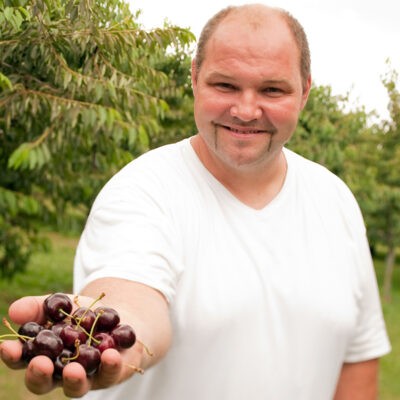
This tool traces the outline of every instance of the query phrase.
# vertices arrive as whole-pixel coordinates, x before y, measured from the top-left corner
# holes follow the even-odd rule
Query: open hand
[[[26,368],[25,383],[28,389],[36,394],[44,394],[59,386],[63,387],[65,395],[69,397],[83,397],[89,390],[102,389],[117,384],[131,377],[135,372],[134,366],[140,366],[142,358],[142,345],[138,342],[131,348],[120,352],[114,348],[106,349],[101,355],[101,362],[99,370],[93,375],[88,377],[82,365],[76,362],[71,362],[64,367],[62,380],[53,379],[54,366],[51,359],[42,355],[34,357],[27,366],[21,359],[22,351],[22,343],[17,340],[6,340],[0,346],[0,355],[5,364],[12,369]],[[18,300],[9,307],[9,315],[12,321],[21,325],[27,322],[32,321],[43,324],[46,320],[43,308],[43,302],[47,296],[39,296],[35,297],[25,297]],[[93,303],[93,299],[88,297],[80,296],[79,301],[81,306],[87,307]],[[71,295],[71,300],[75,297]]]

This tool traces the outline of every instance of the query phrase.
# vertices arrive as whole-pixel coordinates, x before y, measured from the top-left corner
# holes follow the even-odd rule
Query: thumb
[[[19,299],[14,302],[10,305],[8,313],[11,320],[17,324],[21,325],[27,322],[32,321],[39,323],[45,323],[45,317],[43,307],[43,302],[47,296],[28,296]]]

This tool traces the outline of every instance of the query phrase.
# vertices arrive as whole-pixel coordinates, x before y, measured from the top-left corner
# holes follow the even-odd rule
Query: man
[[[92,389],[111,388],[89,393],[87,399],[184,399],[371,400],[377,397],[378,358],[390,350],[383,320],[363,223],[357,204],[346,186],[327,170],[283,148],[294,132],[300,112],[306,103],[311,84],[308,45],[301,26],[285,12],[259,5],[224,9],[208,23],[202,33],[192,71],[196,122],[199,133],[191,139],[147,153],[127,166],[106,185],[94,204],[77,251],[74,282],[76,291],[92,299],[105,292],[104,303],[120,310],[123,321],[134,326],[138,337],[156,354],[148,357],[139,343],[121,355],[112,349],[103,353],[101,371],[94,377],[87,379],[80,365],[73,362],[65,367],[63,387],[67,396],[80,397]],[[26,371],[26,384],[34,393],[44,393],[52,389],[52,364],[44,357],[36,357]],[[17,322],[42,318],[40,307],[43,298],[24,298],[10,306],[10,316]],[[10,367],[18,367],[21,352],[19,343],[6,343],[1,350],[3,359]],[[127,364],[138,365],[147,371],[131,378],[133,371]]]

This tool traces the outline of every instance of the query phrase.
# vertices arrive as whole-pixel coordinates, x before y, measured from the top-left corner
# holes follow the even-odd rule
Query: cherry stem
[[[133,365],[127,364],[123,364],[130,368],[143,375],[144,374],[144,370],[141,368],[137,367]]]
[[[96,316],[96,317],[91,327],[91,328],[88,341],[88,346],[92,346],[91,345],[92,338],[97,344],[101,343],[99,341],[95,340],[93,336],[94,332],[94,329],[96,325],[98,320],[104,312],[103,310],[100,310]]]
[[[146,352],[149,356],[153,356],[154,355],[150,350],[144,343],[139,340],[137,340],[135,341],[142,345]]]
[[[86,329],[81,326],[80,325],[80,329],[89,337],[89,341],[91,338],[96,344],[100,344],[102,342],[96,339],[92,336],[92,329],[90,333],[85,330]]]
[[[74,304],[78,307],[80,307],[80,305],[78,301],[79,296],[77,295],[76,295],[73,300]]]
[[[100,296],[96,299],[93,302],[88,308],[88,310],[90,309],[99,301],[104,297],[105,297],[105,293],[103,291]]]
[[[100,344],[102,342],[96,339],[91,335],[93,334],[88,332],[87,331],[87,330],[81,326],[79,327],[89,338],[89,339],[91,338],[96,344]],[[92,332],[92,330],[90,331]]]
[[[74,319],[77,325],[75,326],[75,330],[81,329],[89,338],[90,336],[90,334],[84,327],[80,326],[80,322],[81,318],[77,318],[72,315],[65,312],[64,310],[60,309],[58,310],[71,319]],[[96,344],[100,344],[100,341],[96,339],[92,338],[93,340]]]
[[[15,335],[12,337],[19,337],[26,342],[27,339],[22,335],[21,335],[17,332],[15,330],[4,316],[3,320],[3,324]],[[27,337],[28,339],[28,340],[33,338]]]
[[[80,324],[83,319],[89,310],[91,310],[92,307],[105,296],[105,295],[104,291],[99,297],[92,302],[92,303],[85,311],[79,319],[77,319],[77,327],[80,327]]]
[[[0,341],[2,342],[4,341],[3,338],[13,338],[15,337],[20,338],[26,342],[28,340],[33,339],[33,338],[28,336],[17,334],[5,334],[0,336]]]
[[[68,361],[73,361],[77,359],[79,357],[80,351],[79,352],[80,343],[79,339],[76,339],[74,344],[76,349],[76,354],[72,357],[68,358],[66,357],[62,357],[61,360],[62,363],[66,363]]]
[[[67,317],[69,317],[71,319],[74,317],[70,314],[69,314],[61,308],[59,308],[58,312],[59,311]]]

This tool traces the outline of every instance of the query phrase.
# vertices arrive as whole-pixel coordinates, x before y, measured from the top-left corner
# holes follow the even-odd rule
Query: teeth
[[[240,131],[237,129],[230,128],[231,131],[239,133],[258,133],[261,131]]]
[[[251,130],[245,131],[239,130],[232,128],[228,127],[230,128],[227,128],[234,132],[241,133],[258,133],[261,131],[255,130]]]

